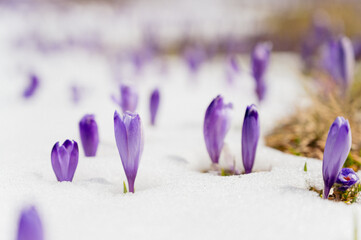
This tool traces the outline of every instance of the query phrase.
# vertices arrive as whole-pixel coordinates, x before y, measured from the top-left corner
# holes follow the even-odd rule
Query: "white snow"
[[[2,9],[0,16],[0,78],[2,83],[0,90],[0,233],[1,239],[15,239],[19,209],[28,204],[34,204],[39,210],[48,239],[54,240],[171,239],[352,239],[354,215],[360,215],[358,204],[350,205],[322,200],[316,193],[308,191],[308,181],[322,189],[321,161],[288,155],[266,147],[261,143],[258,149],[254,174],[224,177],[200,173],[210,165],[203,138],[203,118],[207,106],[216,95],[222,94],[226,100],[234,104],[233,124],[226,141],[231,153],[237,158],[237,168],[242,169],[241,152],[241,127],[246,105],[256,102],[253,79],[249,76],[248,56],[239,56],[242,68],[234,86],[228,86],[224,76],[224,63],[221,58],[206,64],[196,78],[192,77],[181,60],[173,57],[167,59],[168,73],[163,75],[159,73],[159,63],[152,63],[134,80],[140,94],[139,113],[143,121],[145,138],[145,146],[135,186],[136,194],[123,194],[123,183],[126,179],[114,139],[113,124],[113,112],[120,109],[110,99],[111,94],[118,93],[118,82],[114,80],[114,72],[108,57],[79,50],[43,54],[26,48],[14,49],[13,40],[33,29],[41,29],[52,37],[60,37],[72,30],[81,32],[89,24],[97,32],[115,42],[122,37],[116,34],[112,35],[112,26],[102,24],[118,21],[123,27],[128,26],[126,21],[113,15],[98,19],[109,10],[93,9],[83,18],[71,25],[71,19],[75,21],[78,14],[58,15],[31,13],[23,15],[16,11]],[[267,78],[269,93],[264,103],[259,106],[262,132],[267,133],[283,117],[293,112],[296,106],[305,102],[297,57],[289,54],[274,54]],[[73,138],[80,144],[78,122],[85,113],[95,113],[99,128],[101,141],[96,158],[86,158],[81,150],[79,164],[72,183],[61,183],[57,182],[50,163],[50,151],[55,142]],[[148,100],[152,89],[158,85],[161,91],[161,104],[156,128],[149,125]],[[33,99],[25,100],[20,96],[27,83],[26,75],[31,70],[40,76],[41,86]],[[77,105],[71,102],[70,87],[75,84],[83,89],[82,101]],[[302,172],[306,160],[308,164],[308,173]],[[135,78],[128,71],[125,78]],[[57,26],[46,30],[44,26]]]

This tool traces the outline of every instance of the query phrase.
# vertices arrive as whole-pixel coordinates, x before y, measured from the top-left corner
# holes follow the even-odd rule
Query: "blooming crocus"
[[[338,189],[342,191],[345,191],[356,183],[358,182],[359,178],[352,168],[343,168],[338,175],[336,182],[336,183],[340,185],[340,186]]]
[[[42,240],[44,239],[43,234],[43,229],[41,221],[36,209],[34,206],[29,206],[31,207],[24,208],[21,212],[18,223],[17,240]]]
[[[329,41],[326,49],[323,53],[323,58],[325,70],[329,73],[334,81],[342,87],[343,91],[347,90],[348,86],[352,83],[353,79],[354,71],[355,59],[355,55],[351,41],[346,37],[339,37],[338,39]]]
[[[130,86],[123,85],[120,87],[121,95],[121,102],[120,102],[123,112],[130,111],[130,112],[134,112],[136,109],[138,102],[138,94],[134,88]]]
[[[63,181],[72,181],[75,171],[77,167],[79,154],[77,141],[73,141],[67,140],[61,146],[58,141],[54,146],[51,153],[51,160],[53,169],[58,181],[62,182]]]
[[[150,99],[150,111],[151,121],[151,125],[155,125],[155,121],[159,106],[159,102],[160,98],[159,91],[160,90],[156,89],[152,92]]]
[[[258,97],[259,101],[261,101],[264,99],[266,91],[265,76],[269,61],[272,48],[272,44],[268,42],[264,42],[262,43],[258,43],[253,50],[251,57],[252,73],[256,83],[256,93]]]
[[[331,126],[329,130],[325,146],[323,160],[322,170],[323,174],[324,186],[324,191],[323,198],[327,199],[331,188],[335,182],[340,171],[347,157],[351,147],[351,131],[350,127],[349,122],[342,117],[337,117]]]
[[[205,114],[203,131],[206,147],[209,155],[213,164],[218,164],[220,155],[224,145],[224,139],[226,135],[229,130],[231,123],[231,117],[230,115],[232,107],[232,103],[226,104],[223,102],[223,98],[221,96],[217,96],[211,103],[208,107]]]
[[[98,128],[94,115],[88,114],[87,114],[80,120],[79,125],[80,135],[83,148],[86,157],[87,156],[95,156],[97,151],[99,140]]]
[[[243,164],[245,169],[245,173],[251,173],[254,163],[256,152],[257,147],[260,134],[260,126],[258,116],[258,112],[255,105],[252,104],[246,108],[242,130],[242,154]]]
[[[138,169],[139,162],[142,154],[143,148],[143,134],[141,122],[139,115],[135,113],[125,112],[121,117],[116,110],[114,116],[114,126],[115,138],[117,146],[126,176],[128,181],[129,191],[134,193],[134,184]]]
[[[36,75],[32,74],[29,77],[29,84],[26,88],[23,93],[23,97],[25,98],[29,98],[32,97],[38,88],[39,86],[39,79]]]

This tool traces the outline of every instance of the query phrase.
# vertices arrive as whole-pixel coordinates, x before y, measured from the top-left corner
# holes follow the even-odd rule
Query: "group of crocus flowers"
[[[209,155],[213,164],[218,164],[224,144],[224,140],[228,131],[229,131],[231,124],[231,111],[234,106],[230,103],[226,104],[221,96],[217,96],[210,104],[207,109],[205,114],[203,131],[206,147]],[[252,104],[246,108],[242,130],[242,157],[245,173],[251,173],[254,164],[260,132],[260,128],[258,116],[258,112],[255,105]]]
[[[116,143],[126,176],[128,183],[129,191],[134,193],[134,185],[139,163],[143,149],[143,132],[140,117],[135,111],[138,103],[138,94],[133,87],[122,85],[120,89],[121,95],[121,99],[119,104],[124,112],[120,115],[116,110],[114,114],[114,130]],[[54,172],[58,181],[72,181],[78,164],[79,156],[79,151],[77,142],[73,140],[66,140],[61,146],[58,141],[54,146],[51,152],[51,161]],[[98,148],[99,140],[98,126],[95,120],[95,115],[87,114],[79,122],[80,137],[85,155],[87,157],[95,157]],[[158,111],[160,97],[159,90],[155,89],[151,94],[150,99],[150,121],[151,125],[155,125],[156,116]]]

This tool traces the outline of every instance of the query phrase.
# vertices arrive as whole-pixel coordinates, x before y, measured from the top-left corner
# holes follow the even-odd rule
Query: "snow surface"
[[[13,41],[34,23],[41,21],[41,16],[34,22],[12,10],[0,10],[0,78],[2,82],[0,90],[0,214],[0,239],[15,239],[19,209],[28,204],[35,204],[40,213],[49,240],[150,239],[353,239],[354,215],[360,215],[359,204],[350,205],[322,200],[316,193],[308,191],[309,182],[322,189],[321,161],[288,155],[259,145],[254,174],[224,177],[201,173],[211,165],[203,139],[203,118],[207,106],[216,95],[221,94],[234,105],[233,125],[226,139],[229,152],[235,156],[238,168],[242,170],[241,155],[241,127],[246,106],[256,102],[253,79],[249,76],[248,56],[239,56],[242,72],[231,87],[225,80],[224,63],[220,58],[203,66],[197,76],[190,75],[184,63],[177,58],[166,59],[167,71],[161,74],[159,61],[152,63],[136,78],[127,69],[122,78],[132,79],[140,94],[139,113],[143,121],[145,138],[145,146],[135,186],[136,194],[123,194],[123,183],[126,179],[114,139],[113,124],[113,112],[120,109],[111,100],[110,95],[118,93],[118,82],[114,80],[114,68],[106,56],[74,50],[46,54],[14,47]],[[269,93],[265,102],[259,106],[262,132],[266,133],[276,125],[279,119],[293,112],[296,105],[305,103],[297,57],[287,54],[274,54],[267,78]],[[78,122],[85,113],[95,113],[99,128],[101,141],[96,158],[86,158],[81,149],[79,163],[73,183],[61,183],[57,182],[50,163],[50,151],[55,142],[73,138],[80,143],[78,128]],[[149,125],[148,101],[151,91],[156,85],[161,89],[161,100],[160,111],[156,128]],[[39,90],[32,99],[23,100],[20,95],[27,83],[27,75],[31,71],[39,75],[41,81]],[[63,33],[69,31],[69,19],[65,17],[63,25],[60,17],[49,15],[43,21],[54,21],[56,27],[63,26]],[[83,95],[79,104],[72,103],[70,87],[74,85],[79,86]],[[306,160],[308,164],[308,173],[302,172]],[[105,31],[100,24],[94,28]],[[222,156],[222,165],[227,166]]]

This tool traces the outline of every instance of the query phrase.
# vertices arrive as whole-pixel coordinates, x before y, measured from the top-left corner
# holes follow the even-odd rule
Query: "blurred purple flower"
[[[151,121],[151,125],[155,125],[155,121],[157,114],[158,111],[160,98],[159,91],[160,90],[156,89],[152,92],[150,99],[150,111]]]
[[[327,140],[325,145],[322,168],[324,184],[324,193],[323,198],[327,199],[331,188],[335,182],[340,171],[349,153],[351,146],[351,131],[350,127],[349,122],[342,117],[337,117],[331,126],[329,130]]]
[[[256,93],[260,102],[261,101],[265,98],[266,88],[265,79],[264,79],[269,62],[271,52],[272,48],[272,44],[268,42],[264,42],[262,43],[258,43],[253,50],[251,57],[252,73],[256,83]]]
[[[18,225],[17,240],[43,240],[44,238],[43,233],[43,229],[41,221],[36,209],[34,206],[29,206],[31,207],[24,208],[21,212],[18,223]]]
[[[357,174],[355,173],[353,169],[349,168],[343,168],[338,175],[336,182],[336,183],[342,185],[338,189],[342,191],[345,191],[356,183],[358,182],[359,178]]]
[[[208,107],[205,114],[203,131],[206,147],[211,160],[214,164],[218,164],[220,155],[223,148],[224,143],[224,139],[226,135],[229,130],[231,123],[231,118],[230,114],[232,107],[232,103],[224,104],[222,96],[217,96],[211,103]]]
[[[354,52],[352,44],[350,40],[346,37],[339,37],[338,39],[329,41],[323,53],[323,62],[325,70],[327,71],[335,82],[343,88],[343,91],[346,91],[348,87],[351,83],[353,79],[355,60]]]
[[[257,147],[260,134],[260,126],[258,116],[258,112],[255,105],[251,104],[253,105],[247,106],[246,110],[242,130],[242,154],[243,164],[245,169],[245,173],[251,173],[254,163],[256,152]]]
[[[121,85],[120,88],[120,95],[121,99],[119,100],[114,96],[112,96],[112,100],[116,103],[120,105],[123,111],[124,112],[128,111],[133,112],[136,110],[138,102],[138,94],[134,88],[130,86],[125,85]]]
[[[53,169],[58,181],[62,182],[63,181],[72,181],[74,176],[75,171],[77,167],[79,155],[78,146],[76,141],[67,140],[60,146],[58,141],[53,148],[51,154],[51,160]]]
[[[32,74],[29,77],[29,84],[26,88],[23,93],[23,97],[25,98],[29,98],[32,97],[38,88],[39,86],[39,79],[36,75]]]
[[[189,46],[185,48],[184,56],[185,60],[191,72],[194,73],[198,72],[199,69],[201,65],[205,60],[206,58],[206,54],[204,50],[199,46],[195,46],[191,47]]]
[[[232,84],[234,80],[234,78],[238,73],[239,75],[240,70],[239,65],[235,56],[232,56],[228,58],[226,68],[226,78],[229,83]]]
[[[121,117],[116,110],[114,116],[114,126],[115,138],[117,146],[126,176],[128,181],[129,191],[134,193],[134,187],[135,179],[137,174],[139,162],[142,154],[144,144],[143,141],[143,132],[140,118],[138,114],[135,113],[125,112]]]
[[[78,103],[80,101],[81,95],[79,87],[75,85],[71,86],[71,96],[72,100],[74,103]]]
[[[99,140],[98,128],[94,115],[93,115],[88,114],[83,117],[79,123],[79,127],[81,140],[85,156],[96,156],[97,148],[98,148]]]
[[[331,30],[331,26],[330,21],[328,14],[322,11],[319,11],[314,15],[311,27],[306,34],[301,47],[301,56],[305,64],[306,69],[312,68],[316,65],[315,61],[315,57],[316,57],[319,49],[324,43],[332,39],[333,34]]]

